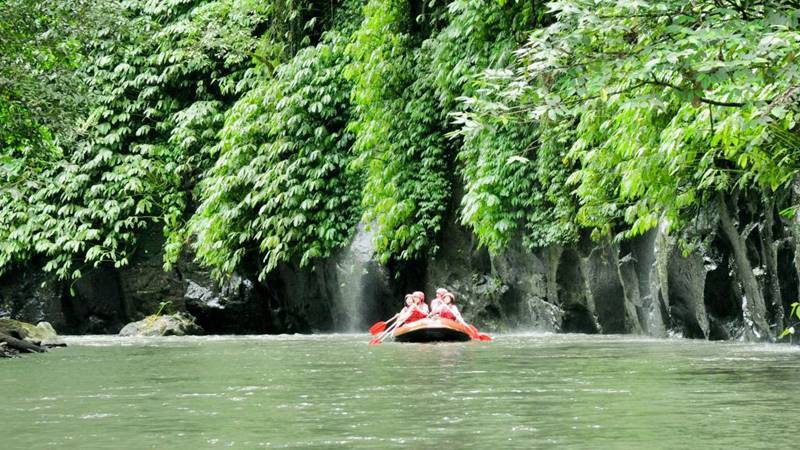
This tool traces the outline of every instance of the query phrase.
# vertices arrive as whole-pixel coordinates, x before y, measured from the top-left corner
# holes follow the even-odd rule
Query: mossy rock
[[[47,347],[58,346],[64,346],[66,345],[62,339],[48,322],[41,322],[36,325],[24,322],[4,318],[0,320],[0,334],[4,334],[36,344]]]
[[[139,321],[127,324],[119,333],[120,336],[171,336],[198,335],[203,334],[203,330],[195,322],[194,317],[184,313],[177,313],[170,315],[151,315]]]

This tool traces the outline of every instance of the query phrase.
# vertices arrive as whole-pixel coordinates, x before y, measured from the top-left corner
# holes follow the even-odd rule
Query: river
[[[800,350],[796,347],[760,344],[724,343],[674,339],[663,340],[618,336],[532,334],[501,336],[489,343],[367,345],[367,335],[124,338],[100,336],[68,337],[69,348],[0,362],[0,397],[4,411],[0,424],[0,447],[7,449],[70,448],[187,448],[400,448],[419,449],[604,448],[625,449],[790,448],[796,446],[795,406],[800,390]]]

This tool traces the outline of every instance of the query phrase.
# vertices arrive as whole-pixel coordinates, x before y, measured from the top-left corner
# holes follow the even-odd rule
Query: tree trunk
[[[9,334],[0,333],[0,342],[6,343],[9,347],[21,352],[30,352],[28,353],[37,352],[39,353],[47,351],[44,348],[24,340],[8,335]]]
[[[742,313],[749,337],[760,340],[773,338],[765,318],[766,310],[764,299],[754,274],[752,265],[747,256],[746,243],[745,239],[738,231],[731,215],[731,208],[721,194],[718,200],[718,206],[722,232],[729,242],[733,252],[737,275],[742,285],[743,294],[742,303]]]

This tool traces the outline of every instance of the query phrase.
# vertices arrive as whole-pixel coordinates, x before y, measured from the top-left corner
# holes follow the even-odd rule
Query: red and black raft
[[[472,333],[469,328],[458,322],[449,319],[437,318],[427,318],[418,320],[406,325],[401,326],[394,330],[393,335],[394,340],[400,342],[418,343],[439,342],[460,342],[472,340]]]

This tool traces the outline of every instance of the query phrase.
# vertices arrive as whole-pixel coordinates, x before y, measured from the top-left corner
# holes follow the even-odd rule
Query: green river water
[[[794,405],[800,393],[800,349],[788,346],[601,336],[535,334],[500,336],[492,343],[366,345],[367,335],[339,335],[244,337],[123,338],[94,336],[68,338],[69,348],[0,362],[0,449],[181,448],[407,448],[414,449],[609,448],[620,449],[791,448],[797,446]]]

